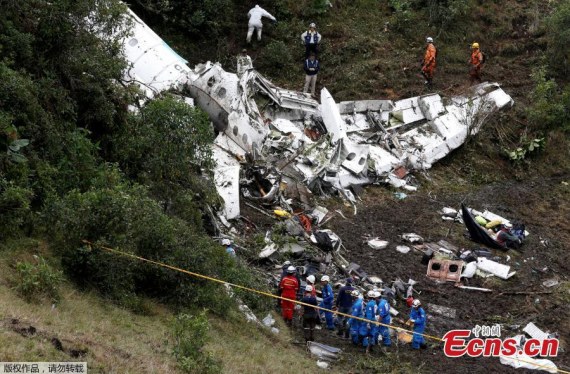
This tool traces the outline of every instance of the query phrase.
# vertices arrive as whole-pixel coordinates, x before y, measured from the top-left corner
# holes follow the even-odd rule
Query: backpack
[[[487,61],[487,57],[486,53],[482,52],[480,52],[482,57],[482,59],[480,63],[482,64],[486,62]]]

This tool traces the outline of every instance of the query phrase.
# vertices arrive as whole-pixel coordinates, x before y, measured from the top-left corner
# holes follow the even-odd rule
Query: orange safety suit
[[[299,290],[299,283],[297,279],[294,275],[288,274],[281,281],[279,287],[281,291],[281,297],[288,298],[286,299],[296,300],[297,291]],[[282,315],[284,319],[287,323],[291,323],[293,318],[294,306],[294,302],[287,300],[281,300]]]
[[[430,81],[433,77],[436,65],[436,49],[433,43],[428,43],[425,53],[422,67],[422,71],[427,80]]]
[[[479,49],[475,47],[472,51],[470,59],[470,64],[472,65],[470,69],[470,79],[472,85],[475,80],[481,82],[481,65],[483,58],[481,53]]]

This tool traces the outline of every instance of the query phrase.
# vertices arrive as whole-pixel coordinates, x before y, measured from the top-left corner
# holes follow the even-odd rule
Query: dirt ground
[[[568,203],[569,187],[563,184],[565,178],[554,178],[549,180],[486,186],[467,192],[445,193],[438,194],[424,189],[400,201],[372,191],[364,196],[357,215],[334,219],[330,227],[343,239],[349,260],[358,263],[368,274],[380,276],[385,282],[400,278],[406,281],[409,277],[421,283],[416,286],[423,304],[431,303],[457,309],[456,319],[449,319],[431,314],[429,308],[425,308],[429,316],[426,334],[440,336],[452,328],[471,328],[477,325],[503,324],[503,336],[514,336],[518,330],[509,327],[533,322],[542,329],[559,334],[565,348],[570,337],[570,311],[567,304],[570,296],[568,288],[561,286],[548,289],[541,284],[544,280],[552,278],[568,281],[570,253],[568,244],[570,237],[568,222],[570,207]],[[437,284],[425,275],[427,267],[420,263],[421,253],[413,251],[403,255],[396,251],[395,246],[401,243],[400,234],[414,232],[433,242],[444,239],[462,248],[476,248],[480,246],[464,238],[465,226],[442,220],[438,211],[447,206],[458,208],[461,201],[478,210],[486,209],[508,218],[525,223],[530,235],[520,251],[494,251],[495,255],[502,258],[501,262],[511,265],[518,273],[506,282],[495,277],[487,279],[476,277],[469,281],[469,285],[494,289],[491,294],[457,289],[451,284]],[[447,359],[438,348],[418,354],[403,355],[418,366],[429,360],[422,372],[447,372],[453,367],[454,372],[510,372],[498,359]],[[387,249],[373,250],[365,244],[366,236],[377,237],[391,242]],[[570,366],[570,357],[563,352],[555,361],[559,365]],[[549,294],[500,295],[508,292],[553,292]],[[546,239],[547,247],[540,241]]]
[[[405,281],[411,278],[419,282],[416,289],[428,315],[426,334],[440,337],[453,328],[471,329],[476,325],[502,324],[502,337],[516,336],[528,322],[533,322],[543,330],[559,334],[563,350],[554,361],[560,369],[570,369],[570,358],[567,353],[570,339],[570,290],[568,286],[570,265],[570,228],[567,221],[570,216],[570,186],[566,185],[569,175],[519,182],[505,182],[486,185],[458,187],[449,192],[449,186],[437,185],[438,181],[450,172],[449,167],[442,165],[434,168],[430,174],[431,182],[420,180],[420,189],[403,200],[397,200],[389,189],[371,185],[362,196],[355,216],[352,208],[335,201],[329,201],[329,210],[341,209],[346,219],[338,215],[326,225],[342,238],[347,260],[357,263],[370,275],[375,275],[387,282],[400,278]],[[435,242],[444,239],[461,248],[472,249],[482,247],[465,237],[465,226],[459,223],[443,221],[438,211],[445,207],[459,208],[461,202],[478,210],[488,210],[517,222],[525,223],[530,234],[520,251],[492,251],[499,261],[512,267],[518,273],[507,281],[495,277],[487,278],[475,277],[468,281],[470,286],[491,288],[492,294],[455,288],[452,283],[437,283],[426,276],[427,265],[420,264],[422,253],[416,250],[403,255],[394,248],[403,243],[400,234],[411,232],[421,235],[426,241]],[[397,363],[409,363],[415,372],[426,373],[446,372],[461,373],[521,373],[534,371],[517,370],[501,365],[498,358],[472,358],[450,359],[445,357],[440,345],[433,340],[431,348],[420,352],[412,351],[409,345],[390,349],[387,354],[377,351],[367,358],[362,350],[321,329],[317,334],[317,341],[345,349],[344,359],[335,367],[339,372],[370,373],[378,371],[373,359],[391,362],[393,372],[404,372]],[[429,303],[457,309],[456,319],[450,319],[430,312]],[[391,242],[387,248],[373,251],[365,242],[372,236]],[[556,277],[563,284],[547,289],[541,282]],[[251,217],[263,227],[269,228],[271,220],[259,215]],[[405,316],[410,312],[401,300],[396,308]],[[297,339],[302,342],[302,331],[299,326]],[[523,291],[530,294],[506,294]],[[254,213],[246,210],[248,216]]]

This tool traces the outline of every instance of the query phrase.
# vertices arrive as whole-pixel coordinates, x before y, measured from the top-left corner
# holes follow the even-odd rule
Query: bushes
[[[570,0],[562,0],[547,20],[547,30],[548,46],[547,53],[551,69],[558,74],[558,76],[565,79],[570,71],[570,32],[568,26],[570,23]]]
[[[205,374],[221,372],[220,364],[214,360],[210,353],[204,351],[203,349],[207,339],[207,335],[210,327],[205,310],[199,314],[194,316],[186,314],[179,314],[176,318],[173,323],[172,333],[174,341],[174,346],[173,353],[177,360],[182,371],[186,373],[198,373]]]
[[[132,304],[133,295],[142,295],[154,297],[177,306],[204,306],[219,314],[225,314],[231,304],[227,294],[215,283],[202,280],[180,273],[82,245],[82,239],[111,247],[195,272],[252,286],[255,282],[246,269],[227,255],[222,246],[214,242],[197,228],[189,225],[181,219],[166,215],[157,202],[149,197],[144,187],[122,183],[113,187],[94,188],[86,192],[73,191],[64,197],[55,199],[46,210],[45,220],[54,223],[49,232],[57,255],[62,257],[63,264],[70,277],[83,287],[94,287],[104,294],[122,304]]]
[[[55,270],[41,257],[34,256],[37,261],[36,263],[24,262],[19,262],[16,264],[17,278],[15,289],[26,299],[30,301],[38,297],[47,296],[54,302],[59,301],[59,294],[58,289],[59,283],[64,279],[61,271]]]
[[[535,83],[535,87],[530,96],[532,104],[528,108],[527,112],[529,120],[533,126],[535,131],[543,131],[556,129],[560,129],[564,131],[570,131],[570,85],[566,86],[564,90],[560,90],[555,80],[551,78],[547,78],[545,67],[535,70],[532,76]]]

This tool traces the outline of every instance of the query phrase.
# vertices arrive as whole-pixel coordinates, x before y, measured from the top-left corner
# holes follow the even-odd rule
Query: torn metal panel
[[[170,88],[179,86],[185,83],[188,77],[192,72],[190,68],[186,65],[187,61],[181,57],[175,52],[151,29],[134,13],[129,8],[128,13],[133,21],[133,25],[130,36],[125,39],[123,43],[123,49],[127,60],[131,64],[126,73],[127,77],[134,80],[145,89],[148,97],[152,97],[156,93]]]
[[[389,111],[393,110],[394,106],[393,101],[389,100],[360,100],[358,101],[344,101],[339,103],[338,106],[340,113],[343,114],[364,113],[368,111]]]
[[[251,78],[260,91],[265,94],[282,108],[300,110],[312,113],[317,112],[318,106],[318,102],[315,100],[300,92],[283,89],[276,86],[256,71],[252,71],[252,77]]]
[[[486,258],[477,258],[477,265],[479,269],[492,274],[501,278],[502,279],[506,280],[513,276],[517,271],[510,272],[510,266],[504,265],[488,259]]]
[[[342,143],[342,149],[341,156],[345,157],[343,163],[342,161],[342,166],[354,173],[359,174],[367,168],[367,164],[370,146],[366,144],[355,144],[351,142],[346,138]]]
[[[339,359],[342,351],[341,349],[320,343],[312,341],[308,341],[307,344],[308,349],[311,354],[312,355],[316,356],[320,359],[327,361],[331,361]]]
[[[375,171],[377,175],[384,175],[390,172],[394,168],[401,164],[401,161],[389,152],[378,146],[371,146],[369,150],[369,157],[372,162],[369,162],[369,167]]]
[[[464,265],[464,261],[456,261],[446,260],[432,259],[428,264],[427,276],[435,279],[455,282],[459,282]]]
[[[216,163],[216,167],[214,170],[214,182],[217,191],[224,203],[223,213],[226,219],[233,219],[239,217],[240,213],[240,206],[239,183],[240,165],[236,158],[232,156],[227,152],[216,146],[213,146],[213,157]]]
[[[419,97],[413,97],[411,98],[405,99],[394,102],[394,108],[390,114],[390,123],[394,126],[400,124],[409,124],[427,119],[422,112],[419,105]]]
[[[429,95],[421,96],[418,100],[418,104],[423,114],[427,120],[431,121],[445,114],[446,110],[443,104],[442,99],[439,94],[433,94]]]
[[[345,123],[340,114],[338,107],[335,102],[332,96],[326,88],[321,89],[321,113],[323,121],[329,134],[331,134],[331,139],[332,143],[335,143],[342,139],[346,138],[346,132]]]
[[[539,328],[534,324],[534,323],[530,322],[524,327],[523,331],[533,338],[538,340],[541,341],[549,338],[549,334],[546,333]]]

